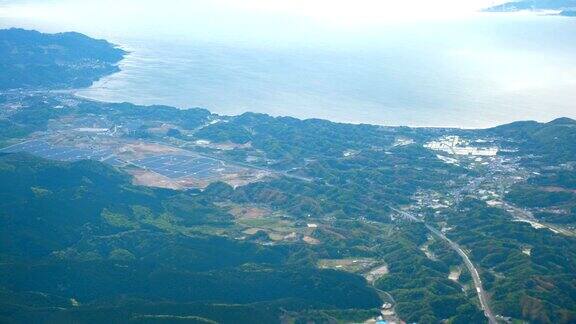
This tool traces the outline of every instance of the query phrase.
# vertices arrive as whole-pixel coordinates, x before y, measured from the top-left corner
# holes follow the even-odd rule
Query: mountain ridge
[[[66,89],[89,86],[95,81],[105,76],[119,71],[117,65],[127,52],[104,40],[97,40],[76,32],[69,32],[53,34],[46,34],[36,31],[17,28],[0,30],[0,83],[0,90],[36,88],[51,89]]]

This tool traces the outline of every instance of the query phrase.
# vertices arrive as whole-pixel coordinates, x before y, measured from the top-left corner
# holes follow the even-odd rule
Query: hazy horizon
[[[576,16],[576,0],[528,0],[504,5],[498,0],[21,0],[0,0],[0,261],[0,323],[208,323],[255,324],[314,323],[488,323],[576,324]]]
[[[571,103],[576,101],[576,68],[574,31],[576,23],[573,19],[530,14],[482,14],[477,9],[499,2],[481,0],[462,3],[450,0],[430,3],[421,1],[383,4],[377,1],[265,1],[171,1],[158,5],[153,1],[134,2],[48,0],[20,2],[0,1],[0,26],[31,28],[46,32],[75,31],[114,42],[132,51],[121,64],[121,71],[78,93],[91,98],[108,101],[129,101],[141,104],[166,104],[182,108],[203,107],[222,114],[237,114],[248,111],[305,118],[322,118],[344,122],[418,126],[485,127],[521,119],[549,120],[561,116],[576,117]]]

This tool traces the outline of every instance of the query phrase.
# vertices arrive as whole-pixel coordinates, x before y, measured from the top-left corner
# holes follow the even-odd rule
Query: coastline
[[[484,121],[476,124],[483,124],[477,126],[451,123],[433,122],[429,124],[419,123],[384,121],[380,122],[376,119],[370,119],[370,115],[363,114],[363,110],[381,110],[383,116],[402,111],[407,116],[420,114],[419,108],[385,107],[381,106],[376,108],[372,107],[364,108],[358,104],[359,109],[350,109],[346,118],[331,118],[321,113],[314,116],[298,114],[275,113],[273,109],[266,111],[255,109],[238,109],[233,113],[228,113],[221,109],[200,104],[184,105],[177,105],[161,100],[152,100],[155,102],[142,102],[131,100],[110,100],[88,94],[87,90],[100,86],[104,87],[112,80],[125,71],[124,65],[131,57],[136,56],[136,62],[148,57],[138,57],[137,50],[125,44],[116,42],[110,42],[110,46],[120,49],[124,52],[122,59],[113,65],[118,69],[113,73],[102,76],[87,87],[61,90],[68,92],[81,99],[99,102],[119,103],[126,102],[146,106],[161,105],[173,107],[177,109],[202,108],[207,110],[214,114],[231,117],[249,112],[260,113],[275,117],[289,117],[301,120],[319,119],[341,124],[364,125],[370,125],[386,127],[404,127],[424,129],[440,129],[473,130],[487,129],[519,120],[531,120],[541,122],[546,122],[564,116],[574,118],[568,115],[559,115],[548,118],[517,118],[502,122],[498,120],[491,122]],[[506,12],[498,13],[492,12],[482,13],[492,15],[497,14],[509,14],[534,15],[534,11],[516,13]],[[460,114],[467,115],[471,109],[465,109],[454,113],[456,115]],[[334,116],[341,115],[344,110],[340,109]],[[428,116],[432,116],[437,113],[428,111]],[[365,118],[350,118],[350,116],[361,116]],[[418,117],[422,121],[427,117]],[[447,111],[439,111],[439,115]],[[111,89],[116,89],[112,83]],[[296,111],[303,110],[299,107]],[[241,107],[245,105],[237,105]],[[318,111],[322,112],[322,108]]]
[[[562,116],[575,117],[567,103],[576,98],[568,90],[568,85],[558,83],[546,76],[561,72],[561,64],[529,65],[541,60],[545,53],[530,48],[530,55],[515,59],[524,50],[508,49],[503,52],[494,52],[489,48],[461,48],[437,53],[438,57],[417,68],[406,68],[395,58],[398,53],[388,57],[385,50],[378,50],[365,57],[374,61],[342,58],[353,53],[339,54],[307,51],[261,51],[257,49],[189,41],[181,43],[175,48],[165,47],[164,43],[132,44],[138,48],[130,53],[120,65],[121,71],[96,83],[92,87],[78,91],[83,97],[113,102],[131,102],[141,105],[168,105],[181,109],[201,107],[221,115],[237,115],[246,112],[265,113],[272,116],[289,116],[301,119],[318,118],[340,123],[419,127],[481,129],[525,119],[543,122]],[[564,21],[529,13],[482,13],[478,16],[502,18],[480,18],[481,26],[492,23],[522,26],[526,23],[553,29],[557,24],[553,21]],[[474,64],[482,64],[483,69],[475,72],[467,69]],[[286,60],[285,68],[271,63],[276,60]],[[351,64],[351,68],[344,71],[343,64]],[[352,82],[359,82],[357,87],[348,86]],[[573,65],[570,59],[567,69]],[[517,39],[512,31],[510,37]],[[563,25],[570,28],[571,22]],[[527,71],[522,66],[531,66]]]

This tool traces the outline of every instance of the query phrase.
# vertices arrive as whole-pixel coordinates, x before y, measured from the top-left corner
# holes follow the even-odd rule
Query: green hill
[[[119,71],[116,65],[122,58],[127,53],[104,40],[97,40],[78,33],[43,34],[39,32],[13,28],[5,30],[0,30],[0,89],[27,88],[40,88],[51,89],[85,87],[90,85],[96,80],[104,76]]]
[[[511,123],[486,130],[488,134],[502,137],[512,141],[516,142],[524,153],[535,155],[535,159],[546,163],[563,163],[569,161],[573,161],[576,154],[576,121],[569,118],[560,118],[547,123],[539,123],[531,121]]]
[[[370,309],[379,305],[380,299],[374,289],[368,287],[364,278],[339,271],[318,269],[305,257],[292,258],[294,254],[309,255],[313,252],[304,246],[267,246],[210,235],[192,234],[188,229],[196,226],[217,225],[223,228],[229,225],[231,216],[221,211],[199,194],[132,186],[128,176],[98,162],[84,161],[73,163],[50,162],[25,155],[1,155],[0,160],[0,276],[0,319],[21,321],[26,318],[32,321],[42,314],[65,321],[80,317],[95,318],[130,319],[146,308],[146,314],[194,316],[222,322],[226,308],[222,305],[247,305],[235,309],[247,316],[245,322],[279,319],[279,308],[291,309],[300,303],[308,308]],[[204,307],[203,311],[186,310],[189,303]],[[167,302],[167,306],[143,307]],[[258,307],[248,305],[262,302]],[[276,305],[268,310],[267,304]],[[224,321],[235,322],[232,317]]]

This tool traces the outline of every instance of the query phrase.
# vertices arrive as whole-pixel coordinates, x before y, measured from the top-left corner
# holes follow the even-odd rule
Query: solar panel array
[[[102,149],[92,150],[84,149],[68,146],[55,145],[42,140],[31,140],[1,149],[0,152],[7,153],[12,153],[25,152],[40,157],[53,160],[64,161],[74,161],[90,159],[105,162],[114,165],[120,165],[124,163],[115,157],[112,151],[108,149]]]
[[[173,179],[184,177],[193,177],[199,179],[207,179],[219,175],[220,171],[225,168],[224,164],[220,161],[205,157],[181,155],[160,155],[133,161],[130,162],[142,168],[143,168]]]
[[[184,155],[168,154],[170,155],[160,155],[148,157],[129,162],[143,169],[149,170],[172,179],[176,179],[186,177],[191,177],[202,180],[219,176],[224,172],[229,172],[236,171],[238,167],[227,166],[221,161],[207,157]],[[115,156],[115,154],[109,149],[96,149],[92,150],[69,146],[57,145],[41,140],[32,140],[1,149],[0,152],[9,153],[26,152],[36,156],[48,159],[62,161],[75,161],[88,159],[100,161],[115,166],[120,166],[126,163]]]

